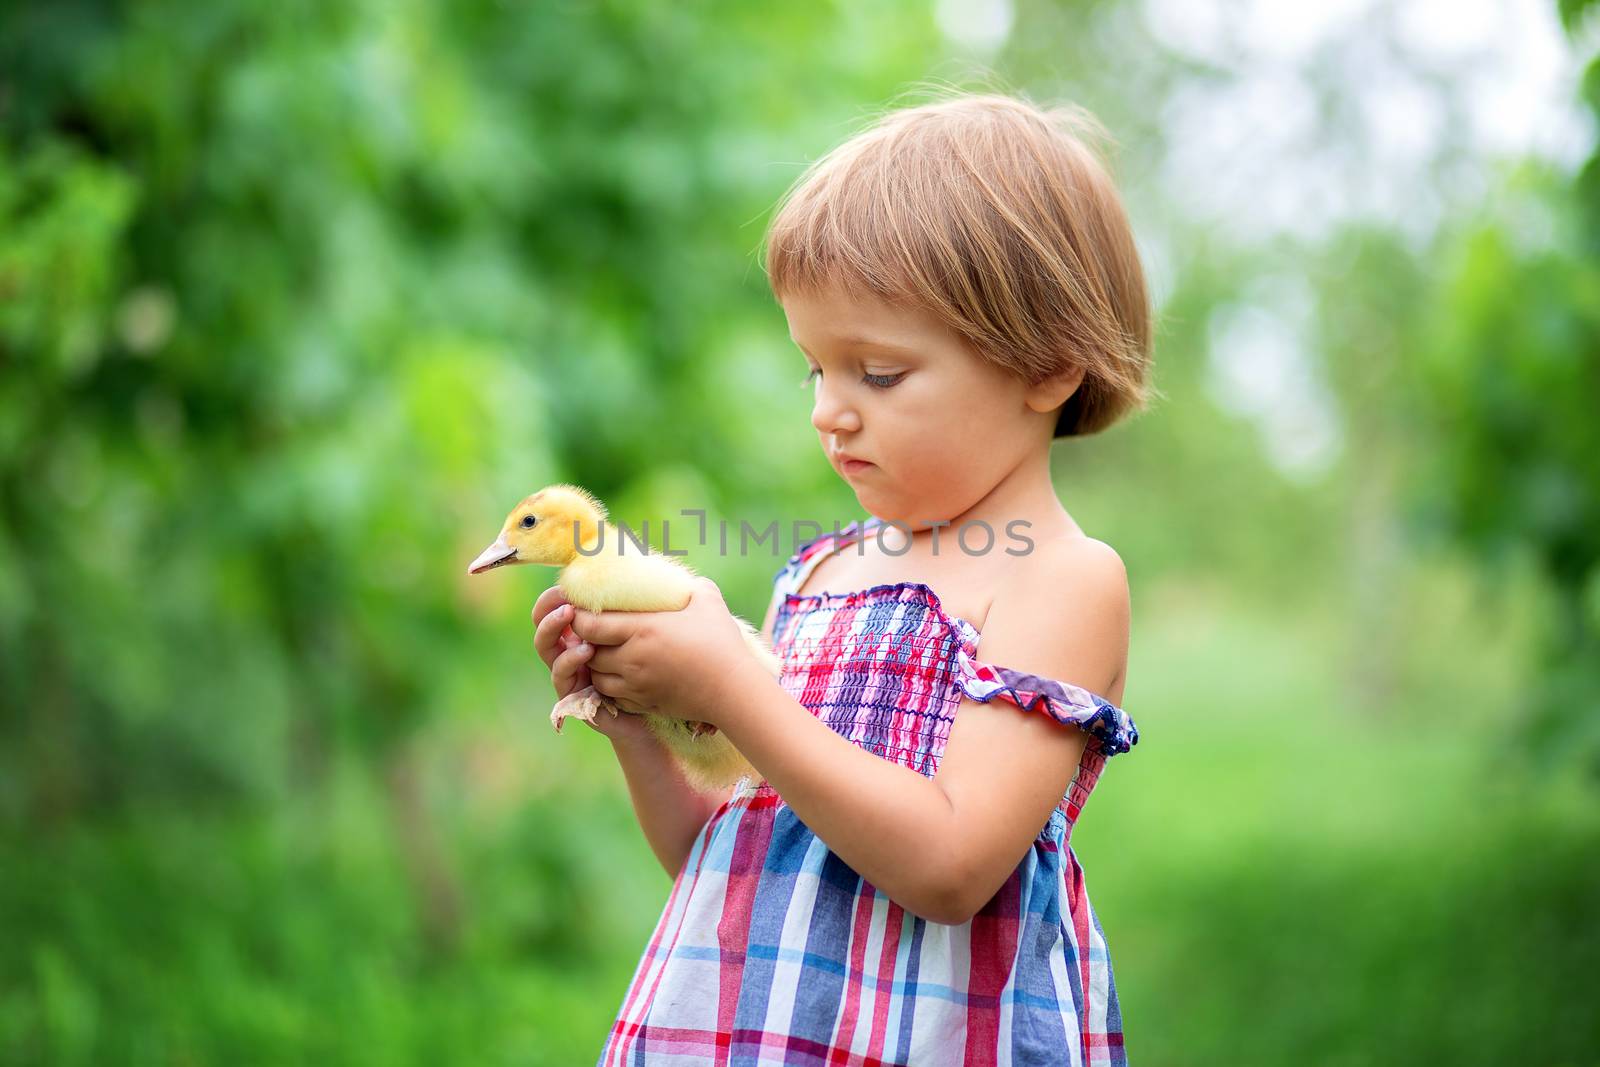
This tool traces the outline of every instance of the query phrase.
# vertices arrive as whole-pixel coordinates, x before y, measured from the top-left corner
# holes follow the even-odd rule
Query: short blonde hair
[[[960,336],[979,357],[1012,371],[1032,384],[1065,370],[1083,367],[1083,382],[1060,410],[1055,437],[1096,433],[1148,403],[1152,313],[1135,241],[1118,193],[1104,164],[1085,138],[1105,138],[1104,128],[1085,108],[1069,104],[1044,109],[1011,94],[966,93],[888,112],[808,167],[784,194],[766,232],[765,270],[775,297],[840,285],[862,287],[888,302],[926,308]]]

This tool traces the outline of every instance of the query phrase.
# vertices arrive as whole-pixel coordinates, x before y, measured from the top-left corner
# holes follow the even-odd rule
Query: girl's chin
[[[893,523],[903,528],[914,528],[915,520],[905,512],[902,502],[886,499],[883,495],[857,489],[856,498],[862,509],[878,522],[884,524]]]
[[[856,488],[855,494],[859,507],[873,518],[881,522],[889,521],[883,510],[883,503],[875,494]]]
[[[917,511],[908,511],[904,501],[889,499],[881,495],[857,490],[856,495],[860,507],[879,523],[886,525],[892,524],[901,530],[916,534],[926,532],[934,527],[935,521],[948,524],[951,520],[941,520]],[[951,528],[947,525],[941,531],[953,533]]]

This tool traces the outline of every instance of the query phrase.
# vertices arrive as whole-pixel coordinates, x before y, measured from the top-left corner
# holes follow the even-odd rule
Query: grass
[[[1329,606],[1305,605],[1301,618],[1223,610],[1205,591],[1170,585],[1143,598],[1125,703],[1143,732],[1139,747],[1111,762],[1073,837],[1111,948],[1132,1061],[1141,1067],[1451,1063],[1576,1067],[1600,1063],[1600,815],[1591,786],[1567,776],[1540,781],[1515,756],[1515,726],[1503,713],[1516,682],[1517,644],[1449,593],[1427,593],[1440,628],[1418,628],[1392,673],[1400,682],[1378,702],[1358,698]],[[636,827],[605,742],[590,734],[549,736],[536,709],[516,708],[515,720],[446,722],[426,739],[429,802],[462,903],[455,946],[431,950],[376,776],[347,767],[325,797],[288,799],[257,812],[141,809],[134,818],[0,840],[0,1059],[7,1063],[96,1064],[583,1064],[592,1062],[669,888]]]
[[[1163,622],[1142,632],[1135,678],[1141,744],[1109,765],[1075,832],[1074,843],[1111,947],[1131,1061],[1142,1065],[1453,1064],[1579,1065],[1600,1063],[1600,975],[1600,814],[1589,782],[1536,779],[1517,755],[1515,725],[1504,716],[1516,678],[1503,661],[1516,651],[1462,628],[1451,631],[1468,644],[1447,659],[1427,643],[1410,653],[1433,665],[1375,709],[1353,700],[1337,637],[1309,623],[1223,615],[1178,594],[1153,605]]]

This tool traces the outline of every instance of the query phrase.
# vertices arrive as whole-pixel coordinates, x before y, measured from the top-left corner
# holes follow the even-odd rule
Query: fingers
[[[597,691],[615,701],[626,710],[632,710],[637,706],[630,703],[625,695],[627,688],[625,680],[621,675],[596,670],[591,667],[590,672],[591,683]]]
[[[583,639],[593,644],[613,646],[623,644],[640,624],[636,620],[637,612],[610,611],[601,613],[576,608],[572,621],[572,630]]]
[[[591,666],[591,684],[603,695],[614,697],[622,685],[622,676],[607,672],[595,670]]]
[[[624,660],[625,652],[623,648],[605,645],[584,640],[584,644],[591,644],[594,649],[590,663],[591,669],[597,669],[609,675],[619,676],[626,670],[630,668],[630,664]]]
[[[578,639],[563,636],[563,632],[571,622],[573,609],[569,604],[548,605],[542,614],[538,603],[533,610],[535,629],[534,645],[539,656],[546,665],[553,668],[557,657],[563,649],[579,643]]]
[[[559,585],[553,585],[541,593],[534,604],[532,615],[533,622],[537,625],[548,613],[564,604],[569,603]]]
[[[558,696],[564,696],[593,683],[588,668],[588,661],[593,651],[592,647],[581,643],[569,648],[565,649],[555,658],[551,668],[551,677],[553,685]]]

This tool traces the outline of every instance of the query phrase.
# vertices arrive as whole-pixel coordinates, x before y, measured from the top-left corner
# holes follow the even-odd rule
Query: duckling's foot
[[[592,725],[596,714],[603,708],[610,710],[615,717],[618,711],[590,685],[583,689],[572,692],[558,702],[552,710],[551,720],[556,732],[560,734],[564,719],[570,716],[575,716]]]

